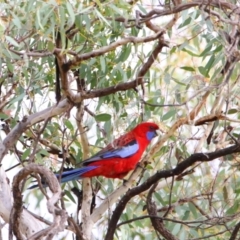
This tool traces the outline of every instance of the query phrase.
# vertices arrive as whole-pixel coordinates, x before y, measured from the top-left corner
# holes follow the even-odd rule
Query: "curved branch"
[[[161,179],[179,175],[180,174],[195,163],[198,162],[208,162],[220,157],[235,153],[240,152],[240,145],[233,145],[233,146],[213,152],[209,153],[197,153],[193,154],[188,158],[180,163],[173,169],[167,170],[163,170],[158,172],[146,180],[145,182],[138,186],[131,189],[123,196],[121,200],[116,207],[109,223],[113,229],[116,228],[117,223],[121,215],[130,199],[144,191],[148,190],[150,187]],[[109,228],[106,237],[106,239],[113,239],[113,234],[115,233],[110,230]]]
[[[112,43],[107,46],[105,46],[96,50],[94,50],[91,52],[78,55],[74,52],[72,51],[71,53],[76,56],[75,57],[74,59],[70,60],[65,64],[65,68],[68,69],[69,69],[75,66],[79,65],[80,62],[84,60],[88,60],[88,59],[102,55],[115,49],[120,46],[125,45],[128,43],[132,43],[136,44],[139,43],[150,42],[159,39],[165,32],[164,30],[160,30],[159,32],[153,35],[145,37],[132,37],[134,36],[125,37]],[[55,49],[54,51],[57,53],[61,52],[63,50],[59,49]]]
[[[237,9],[235,4],[232,4],[226,1],[216,0],[210,0],[212,1],[206,0],[195,0],[197,1],[186,2],[170,7],[172,8],[166,9],[158,9],[156,8],[152,10],[146,14],[140,14],[140,16],[141,18],[150,20],[153,16],[159,17],[173,14],[178,13],[187,9],[198,6],[203,6],[203,5],[215,7],[222,9],[224,9],[223,8],[232,10],[235,13],[239,14],[240,10],[238,7]]]
[[[184,117],[177,120],[170,129],[168,129],[167,133],[163,136],[161,138],[151,149],[148,154],[145,155],[140,162],[143,163],[148,161],[163,145],[167,140],[170,137],[174,135],[176,130],[181,126],[190,122],[196,117],[201,109],[204,105],[208,96],[209,96],[210,92],[211,91],[208,91],[202,96],[202,100],[193,108],[194,109],[190,112],[189,117]],[[125,193],[132,185],[135,180],[139,175],[142,168],[136,168],[126,183],[118,188],[97,208],[95,210],[91,216],[92,221],[95,222],[100,219],[101,215],[113,204],[117,201],[118,197]]]
[[[61,188],[56,177],[48,168],[32,163],[20,170],[18,174],[14,177],[13,182],[13,200],[14,198],[13,207],[11,213],[10,226],[9,228],[10,234],[12,230],[18,239],[23,239],[20,230],[19,225],[20,227],[20,221],[23,208],[22,194],[20,188],[22,183],[29,175],[33,173],[37,173],[43,175],[47,182],[49,187],[53,194],[47,201],[47,206],[49,213],[52,213],[54,218],[53,223],[51,226],[35,234],[28,239],[34,239],[39,238],[43,236],[53,236],[59,232],[65,230],[65,225],[64,225],[67,220],[67,215],[66,211],[58,208],[55,205],[61,197]]]
[[[176,240],[179,238],[175,238],[168,229],[166,229],[163,223],[163,220],[159,218],[154,218],[150,217],[152,224],[156,231],[160,233],[163,237],[169,240]],[[153,216],[157,216],[157,208],[155,202],[152,201],[152,195],[157,185],[157,181],[151,188],[148,194],[147,199],[147,208],[149,215]]]
[[[166,44],[163,42],[159,41],[155,48],[151,54],[138,73],[135,79],[129,82],[120,83],[116,85],[109,87],[96,90],[93,90],[85,92],[80,93],[75,95],[74,100],[75,103],[78,103],[82,101],[82,99],[88,99],[106,96],[110,94],[113,94],[120,91],[124,91],[135,88],[143,83],[143,78],[156,59],[158,55]]]
[[[9,182],[5,173],[5,172],[1,166],[0,171],[0,214],[4,221],[4,222],[9,223],[10,219],[10,215],[13,203],[12,202],[12,193],[10,189]],[[31,215],[26,209],[23,209],[21,216],[20,226],[20,230],[22,234],[23,233],[25,238],[28,238],[33,234],[37,232],[42,230],[45,227],[43,223],[36,218],[36,217]]]

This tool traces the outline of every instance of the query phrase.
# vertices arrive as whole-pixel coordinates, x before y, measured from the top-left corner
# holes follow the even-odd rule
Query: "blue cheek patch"
[[[155,136],[156,138],[157,134],[155,131],[148,131],[146,135],[148,140],[151,141]]]

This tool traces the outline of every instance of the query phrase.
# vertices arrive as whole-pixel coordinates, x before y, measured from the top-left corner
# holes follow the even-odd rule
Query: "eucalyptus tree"
[[[240,224],[239,219],[239,138],[239,31],[239,3],[231,0],[153,1],[69,1],[65,0],[35,1],[18,1],[6,0],[0,3],[0,30],[1,34],[0,49],[0,104],[1,130],[0,159],[1,165],[0,184],[0,221],[8,226],[9,239],[59,239],[63,237],[81,239],[157,239],[198,239],[209,238],[220,239],[237,239]],[[82,161],[97,152],[118,136],[143,121],[153,121],[159,125],[162,133],[148,149],[137,168],[122,181],[100,177],[70,182],[60,185],[53,172],[63,172],[66,168],[79,167]],[[41,187],[35,190],[28,190],[35,179]],[[49,187],[41,186],[42,178]],[[6,228],[2,228],[2,234],[6,234]]]

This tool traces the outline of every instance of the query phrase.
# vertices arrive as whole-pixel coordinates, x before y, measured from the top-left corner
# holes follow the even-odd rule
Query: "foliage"
[[[46,197],[39,189],[30,191],[26,189],[31,184],[28,180],[22,191],[25,203],[37,215],[47,203],[49,213],[53,215],[53,221],[42,220],[49,228],[33,228],[34,236],[58,236],[73,235],[80,239],[89,239],[92,233],[99,239],[154,239],[158,238],[173,239],[237,239],[239,227],[239,156],[239,73],[239,7],[236,1],[211,0],[175,1],[75,1],[60,0],[38,1],[9,1],[1,2],[0,23],[0,114],[2,125],[0,156],[1,161],[4,165],[9,157],[15,159],[10,165],[21,170],[13,182],[14,201],[11,213],[3,213],[4,203],[0,209],[2,220],[10,225],[10,233],[22,239],[31,235],[24,235],[20,221],[22,208],[20,186],[30,174],[38,180],[37,173],[44,176],[46,170],[41,170],[32,163],[42,164],[53,171],[61,171],[66,167],[76,167],[84,159],[93,154],[122,133],[132,128],[139,122],[151,120],[158,124],[163,132],[142,160],[140,165],[124,184],[119,180],[99,178],[95,179],[68,183],[61,186],[64,193],[58,205],[48,203],[52,197]],[[52,179],[53,185],[48,192],[61,192]],[[9,196],[0,193],[1,202]],[[57,228],[55,219],[61,219]]]

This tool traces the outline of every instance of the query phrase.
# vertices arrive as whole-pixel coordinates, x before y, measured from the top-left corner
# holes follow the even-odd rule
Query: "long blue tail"
[[[83,174],[97,168],[97,166],[85,166],[85,167],[74,169],[64,172],[61,175],[61,183],[64,183],[69,181],[76,180],[80,179]],[[61,174],[55,174],[58,179],[59,177],[59,175]]]
[[[61,175],[61,183],[64,183],[69,181],[81,179],[82,178],[81,176],[85,173],[97,168],[97,166],[85,166],[85,167],[74,169],[67,171],[66,171],[61,174],[56,174],[55,175],[58,179],[60,175]],[[27,188],[29,189],[33,189],[38,187],[38,184],[37,184]],[[43,187],[47,187],[47,184],[44,182],[42,182]]]

